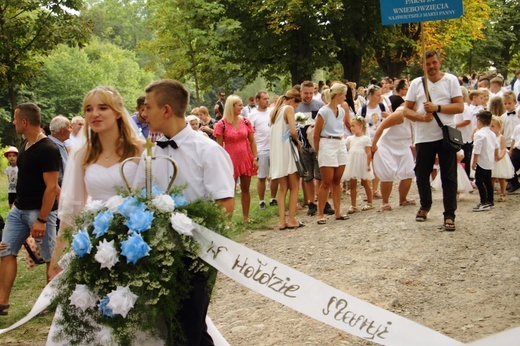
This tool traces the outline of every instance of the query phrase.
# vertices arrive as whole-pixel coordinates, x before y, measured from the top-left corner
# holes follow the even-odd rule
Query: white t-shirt
[[[268,108],[264,111],[260,111],[256,109],[252,111],[248,118],[252,125],[255,131],[254,134],[258,152],[259,151],[268,151],[270,148],[270,118],[271,108]]]
[[[462,97],[462,93],[460,87],[459,82],[457,77],[446,72],[443,77],[438,81],[434,83],[427,79],[430,96],[433,103],[439,105],[444,105],[451,104],[454,97]],[[415,143],[431,142],[439,140],[443,137],[441,128],[438,125],[434,118],[431,122],[417,122],[415,128]],[[412,81],[405,99],[407,101],[415,102],[415,108],[417,113],[424,114],[424,105],[426,98],[421,76]],[[444,125],[455,127],[455,116],[442,113],[437,113]]]
[[[153,156],[165,155],[175,160],[178,166],[178,174],[173,186],[187,186],[183,193],[188,203],[201,198],[215,200],[233,197],[235,185],[233,177],[233,167],[231,159],[225,150],[214,141],[204,136],[200,136],[188,126],[172,138],[178,146],[176,150],[168,146],[163,149],[158,146],[153,146]],[[152,184],[165,191],[174,172],[172,166],[167,159],[154,159],[152,163]],[[145,187],[145,166],[144,159],[146,155],[145,151],[140,162],[133,185],[139,187]],[[167,137],[163,136],[157,141],[166,141]]]
[[[18,172],[18,168],[19,167],[15,166],[8,165],[6,169],[5,170],[5,174],[7,175],[8,179],[8,193],[16,193],[17,176]]]
[[[520,79],[517,79],[515,82],[514,87],[513,85],[513,90],[516,96],[517,96],[517,98],[520,93]]]
[[[520,150],[520,124],[514,128],[511,138],[511,139],[515,141],[515,148]],[[513,149],[512,147],[511,149]]]
[[[483,127],[475,133],[474,139],[474,143],[473,154],[478,154],[479,156],[477,163],[482,169],[492,170],[494,166],[495,158],[495,150],[497,147],[496,135],[492,132],[488,125],[487,127]]]
[[[367,135],[369,135],[370,139],[373,139],[376,130],[378,125],[383,121],[383,117],[381,108],[380,108],[379,104],[374,108],[368,108],[368,102],[365,106],[366,108],[366,112],[365,119],[367,126]],[[384,107],[386,112],[390,111],[389,110],[389,107],[383,102]]]
[[[517,107],[516,111],[515,109],[515,114],[512,114],[508,115],[507,112],[505,113],[501,116],[503,120],[503,125],[502,127],[504,136],[506,140],[506,145],[508,148],[510,147],[513,134],[513,132],[516,126],[520,124],[520,107]],[[516,144],[518,144],[518,141],[516,141]]]
[[[463,143],[469,143],[473,142],[472,138],[473,130],[474,127],[472,126],[473,118],[474,117],[470,110],[470,106],[465,103],[464,105],[464,109],[463,113],[457,114],[455,116],[455,122],[458,123],[464,121],[469,121],[471,122],[467,125],[462,127],[458,127],[458,128],[461,132],[463,140]]]
[[[337,108],[338,110],[338,116],[336,116],[331,108],[327,104],[318,110],[318,116],[323,118],[324,124],[320,136],[328,136],[339,137],[343,138],[344,132],[344,125],[345,111],[339,104]]]

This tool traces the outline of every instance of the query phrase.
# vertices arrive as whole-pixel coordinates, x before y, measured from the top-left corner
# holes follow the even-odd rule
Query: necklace
[[[29,141],[27,141],[25,150],[29,149],[29,148],[37,142],[38,142],[39,139],[41,135],[42,136],[44,135],[40,132],[37,136],[32,144],[29,144]]]

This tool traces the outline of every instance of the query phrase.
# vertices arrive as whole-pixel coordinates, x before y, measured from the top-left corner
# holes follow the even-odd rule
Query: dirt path
[[[256,231],[245,237],[243,244],[347,293],[422,324],[462,342],[469,342],[520,325],[520,213],[520,195],[509,195],[505,203],[496,203],[496,207],[488,212],[475,213],[471,209],[478,201],[478,193],[461,196],[457,213],[457,232],[441,232],[439,227],[442,223],[442,194],[434,191],[434,205],[426,223],[417,223],[414,218],[417,206],[398,207],[394,191],[391,203],[395,210],[381,213],[375,210],[353,214],[349,221],[336,221],[330,217],[326,226],[316,225],[316,218],[307,217],[304,209],[298,218],[307,224],[304,228],[287,231]],[[316,321],[255,293],[221,275],[218,281],[209,314],[221,332],[232,345],[374,345]],[[416,191],[413,187],[410,197],[419,200]],[[346,210],[349,204],[344,196],[342,209]],[[375,200],[375,205],[379,205],[380,200]]]

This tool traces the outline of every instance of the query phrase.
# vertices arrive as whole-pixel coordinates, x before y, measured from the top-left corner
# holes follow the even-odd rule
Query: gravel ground
[[[496,204],[495,208],[488,212],[472,213],[472,207],[478,203],[478,193],[462,195],[458,206],[455,232],[442,232],[442,194],[434,191],[434,204],[426,222],[420,223],[415,221],[416,206],[398,207],[395,190],[391,200],[394,210],[382,212],[374,210],[352,214],[349,221],[337,221],[330,217],[326,225],[316,225],[316,217],[307,217],[305,209],[299,212],[299,219],[305,223],[305,227],[293,230],[280,231],[276,230],[254,231],[244,237],[243,244],[253,249],[349,294],[410,319],[465,343],[520,325],[520,233],[518,208],[520,195],[509,195],[506,202]],[[368,342],[321,323],[260,295],[219,274],[209,314],[230,345],[374,345]],[[342,200],[342,210],[346,211],[350,203],[350,197],[344,196]],[[419,200],[414,185],[409,197]],[[381,200],[374,200],[377,207]]]

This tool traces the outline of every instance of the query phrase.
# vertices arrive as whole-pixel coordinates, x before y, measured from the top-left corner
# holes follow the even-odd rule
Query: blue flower
[[[109,317],[114,317],[114,315],[112,309],[108,308],[107,305],[109,302],[109,298],[106,296],[99,300],[99,308],[103,315]]]
[[[85,228],[83,229],[73,236],[72,246],[73,250],[76,254],[78,257],[82,257],[86,254],[90,254],[90,252],[92,247],[90,239],[87,231]]]
[[[139,210],[145,210],[145,206],[144,203],[138,203],[137,198],[135,197],[128,197],[130,198],[126,198],[120,206],[118,210],[121,214],[127,218],[131,218],[129,217],[134,213]]]
[[[125,224],[129,229],[130,231],[135,232],[141,232],[150,229],[152,222],[154,218],[153,212],[142,210],[137,210],[129,216],[129,220]]]
[[[187,201],[184,195],[182,194],[173,194],[171,196],[174,201],[175,207],[181,207],[187,205]]]
[[[148,255],[151,249],[149,245],[144,241],[139,233],[134,232],[129,238],[121,243],[121,254],[127,258],[127,263],[131,262],[134,264],[141,258]]]
[[[110,223],[113,217],[113,213],[111,211],[107,211],[105,212],[99,213],[95,218],[93,223],[94,229],[93,234],[95,234],[97,239],[98,238],[104,235],[107,231]]]
[[[155,196],[163,194],[163,192],[155,185],[153,185],[151,190],[151,196]],[[144,189],[142,189],[140,193],[140,197],[146,198],[146,188]]]

